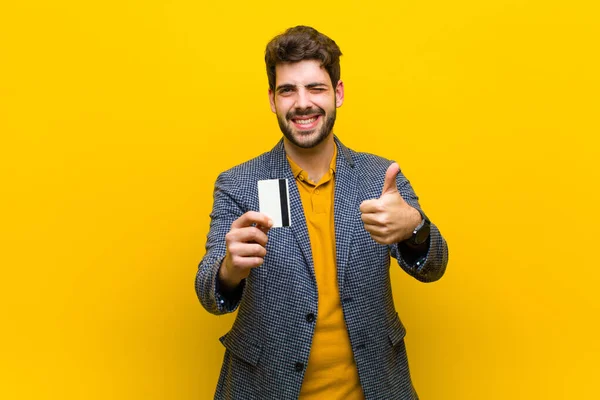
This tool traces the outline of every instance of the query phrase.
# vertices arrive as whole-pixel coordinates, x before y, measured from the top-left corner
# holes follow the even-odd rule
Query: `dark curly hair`
[[[270,90],[275,90],[276,73],[275,70],[276,64],[287,62],[296,62],[304,60],[317,60],[321,62],[321,67],[325,68],[329,75],[334,88],[340,78],[340,69],[339,58],[342,54],[340,49],[337,44],[333,40],[309,26],[298,26],[287,29],[284,33],[273,38],[267,45],[265,53],[265,60]]]

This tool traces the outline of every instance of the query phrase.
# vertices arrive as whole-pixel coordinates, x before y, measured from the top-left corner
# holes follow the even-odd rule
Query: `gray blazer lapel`
[[[271,162],[270,168],[271,174],[271,179],[288,179],[291,214],[291,228],[277,228],[280,229],[291,229],[296,238],[301,249],[309,269],[311,275],[315,280],[314,268],[312,254],[305,215],[296,182],[287,159],[282,139],[270,152]]]
[[[356,203],[357,199],[357,175],[354,168],[355,164],[348,149],[335,136],[335,140],[338,147],[338,154],[336,162],[334,203],[334,213],[336,244],[336,256],[338,285],[340,294],[342,294],[345,272],[345,268],[348,260],[349,252],[359,207]]]

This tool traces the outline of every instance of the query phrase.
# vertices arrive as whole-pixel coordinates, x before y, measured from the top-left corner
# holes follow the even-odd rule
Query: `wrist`
[[[422,223],[423,219],[423,215],[416,208],[412,208],[414,221],[413,226],[413,230],[412,228],[411,233]]]
[[[399,242],[409,242],[413,235],[414,230],[420,225],[422,221],[422,217],[418,210],[410,206],[410,211],[406,219],[408,222],[404,230],[403,236],[400,238]]]
[[[220,282],[220,286],[226,291],[233,291],[240,284],[244,277],[238,277],[234,274],[232,274],[231,268],[228,262],[228,257],[225,257],[219,268],[218,274],[218,278]]]
[[[420,246],[428,240],[430,233],[430,222],[426,215],[421,211],[415,208],[413,209],[417,215],[415,215],[416,223],[413,228],[410,235],[406,240],[406,243],[412,247],[415,246]]]

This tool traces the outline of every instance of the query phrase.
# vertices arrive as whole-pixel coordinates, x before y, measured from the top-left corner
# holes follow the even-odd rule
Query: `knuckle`
[[[262,254],[264,247],[258,243],[253,245],[253,253],[258,254]]]
[[[232,255],[231,259],[232,261],[232,266],[235,268],[239,268],[241,265],[241,257],[237,255],[233,254]]]
[[[259,246],[256,244],[250,244],[248,247],[248,256],[256,256],[259,252]]]
[[[267,243],[268,241],[268,236],[266,234],[262,233],[261,234],[261,243],[264,247]]]
[[[235,246],[238,241],[237,241],[235,236],[234,235],[230,235],[232,236],[226,237],[226,244],[228,248],[235,247]]]
[[[253,239],[258,242],[263,240],[264,233],[258,228],[253,228]]]
[[[233,257],[237,255],[237,247],[235,243],[231,243],[227,245],[227,250],[231,255]]]
[[[264,247],[260,246],[259,249],[258,254],[262,257],[266,256],[267,251],[266,250]]]

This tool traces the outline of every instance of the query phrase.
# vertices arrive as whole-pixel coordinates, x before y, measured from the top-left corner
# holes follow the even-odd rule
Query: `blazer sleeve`
[[[234,291],[229,294],[219,289],[218,272],[221,264],[226,254],[226,247],[225,236],[229,231],[232,223],[244,213],[244,208],[239,186],[230,172],[223,172],[218,176],[213,193],[214,200],[209,231],[207,236],[206,249],[205,255],[199,264],[195,282],[196,293],[203,307],[211,313],[218,315],[233,312],[238,306],[242,298],[245,281]]]
[[[441,278],[445,271],[448,261],[448,247],[438,228],[431,222],[430,235],[428,239],[428,251],[420,257],[414,257],[414,254],[408,254],[412,250],[400,243],[396,243],[390,246],[391,253],[403,270],[418,280],[424,282],[432,282]],[[403,174],[399,173],[397,179],[397,184],[400,194],[408,204],[417,209],[422,211],[416,195],[409,181],[405,178]]]

